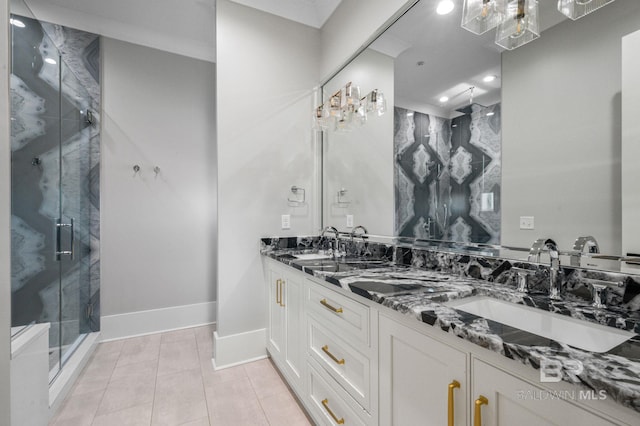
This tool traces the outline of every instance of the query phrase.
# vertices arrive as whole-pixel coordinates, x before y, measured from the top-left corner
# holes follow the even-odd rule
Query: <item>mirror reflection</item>
[[[509,254],[522,259],[537,238],[554,238],[563,254],[570,256],[579,237],[595,237],[601,257],[581,266],[616,269],[620,257],[639,252],[640,235],[632,239],[622,225],[633,210],[622,207],[624,201],[621,168],[628,159],[622,158],[622,38],[640,29],[640,3],[632,0],[618,0],[574,21],[558,10],[556,2],[539,2],[537,15],[540,37],[511,51],[497,45],[495,30],[479,35],[462,28],[462,1],[454,1],[454,9],[444,16],[437,13],[437,2],[420,1],[323,87],[325,97],[350,81],[364,93],[376,88],[386,93],[388,113],[347,132],[329,130],[324,132],[323,171],[323,223],[347,230],[360,224],[376,235],[489,244],[522,249]]]

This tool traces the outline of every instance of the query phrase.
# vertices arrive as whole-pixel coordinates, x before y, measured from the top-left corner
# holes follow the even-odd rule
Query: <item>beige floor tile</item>
[[[154,398],[155,382],[155,377],[142,379],[138,377],[131,377],[126,379],[112,380],[108,385],[101,403],[98,409],[98,415],[108,414],[113,412],[140,405],[152,403]]]
[[[311,424],[300,406],[291,393],[287,391],[279,394],[270,396],[260,400],[261,405],[268,421],[272,425],[305,426],[310,426]]]
[[[202,418],[208,415],[206,400],[202,399],[200,400],[179,403],[174,403],[159,405],[154,405],[153,415],[151,424],[154,426],[173,426],[191,422]]]
[[[166,343],[177,342],[187,340],[191,341],[195,341],[196,337],[195,332],[193,328],[187,328],[189,329],[178,330],[167,332],[161,334],[161,343]]]
[[[188,370],[200,368],[200,360],[197,349],[195,338],[192,340],[186,340],[177,342],[165,343],[161,344],[160,349],[158,369],[158,376]]]
[[[213,412],[224,410],[227,404],[232,403],[237,400],[241,400],[245,399],[249,400],[256,399],[257,401],[257,396],[249,379],[250,378],[241,378],[241,379],[222,382],[215,382],[212,384],[208,384],[205,388],[206,395],[209,406],[209,410],[213,410]]]
[[[215,330],[215,325],[209,325],[207,326],[199,327],[194,329],[198,346],[198,351],[201,357],[205,356],[212,359],[213,353],[213,333]]]
[[[197,420],[181,424],[180,426],[210,426],[209,418],[205,417]]]
[[[111,353],[115,352],[120,353],[125,342],[122,338],[121,340],[117,340],[106,342],[100,343],[97,347],[95,352],[96,354]]]
[[[289,392],[289,390],[278,373],[269,360],[262,360],[253,363],[245,364],[245,369],[253,387],[259,399],[265,398],[285,392]]]
[[[103,397],[104,391],[96,391],[83,394],[74,395],[66,400],[52,423],[56,425],[60,425],[75,424],[80,425],[91,424]]]
[[[199,419],[208,416],[207,406],[200,368],[195,369],[161,376],[157,378],[152,424],[155,425],[176,425]]]
[[[219,407],[210,413],[211,423],[216,426],[225,426],[230,425],[236,426],[245,425],[249,426],[270,425],[257,399],[253,398],[236,398],[228,401],[223,409]]]
[[[152,408],[152,404],[146,404],[128,408],[103,415],[97,416],[94,420],[92,426],[147,426],[151,424]]]
[[[145,361],[152,361],[158,359],[160,350],[160,343],[161,337],[159,333],[154,335],[144,336],[130,339],[126,339],[123,345],[117,365],[120,366]]]
[[[94,354],[85,367],[82,373],[83,376],[90,376],[95,378],[100,377],[110,377],[117,363],[119,356],[119,352],[110,352],[108,353]]]
[[[142,379],[147,379],[154,378],[157,373],[158,363],[154,361],[142,361],[139,362],[121,365],[117,365],[112,374],[111,380],[117,380],[135,377]]]
[[[195,369],[161,376],[158,376],[155,389],[155,393],[154,406],[160,406],[175,403],[183,403],[199,399],[205,399],[205,392],[201,374],[199,369]]]
[[[203,359],[201,357],[201,366],[203,378],[206,387],[207,386],[216,383],[248,378],[246,371],[241,365],[239,366],[218,370],[214,370],[211,360]]]
[[[106,388],[111,377],[107,375],[99,375],[95,376],[90,374],[82,374],[78,379],[71,393],[71,394],[75,395],[84,394],[97,391],[104,391]]]

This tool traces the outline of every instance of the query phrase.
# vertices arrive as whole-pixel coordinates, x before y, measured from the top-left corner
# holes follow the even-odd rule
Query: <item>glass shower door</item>
[[[11,134],[12,268],[12,328],[37,323],[50,323],[49,344],[50,380],[55,379],[65,362],[87,333],[98,330],[99,258],[98,244],[99,234],[99,127],[93,124],[92,105],[96,103],[85,88],[86,82],[70,70],[69,65],[79,67],[78,63],[66,64],[50,35],[76,35],[55,30],[52,26],[27,17],[12,15]],[[78,57],[71,55],[72,63]]]
[[[60,107],[61,115],[59,156],[60,162],[59,173],[59,217],[56,230],[58,246],[56,250],[60,268],[60,356],[62,366],[83,338],[92,328],[88,321],[92,318],[90,298],[91,235],[90,231],[91,213],[91,186],[86,177],[91,173],[91,144],[93,115],[90,109],[90,96],[76,76],[62,59],[60,65]]]

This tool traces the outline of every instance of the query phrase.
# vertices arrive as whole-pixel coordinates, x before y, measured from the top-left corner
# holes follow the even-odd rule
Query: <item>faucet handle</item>
[[[625,283],[621,282],[614,282],[595,279],[583,278],[583,280],[587,283],[591,290],[592,300],[592,306],[596,308],[601,309],[606,308],[606,304],[605,301],[607,293],[611,287],[623,287]]]
[[[517,267],[512,267],[511,270],[515,272],[517,276],[517,287],[516,291],[520,293],[529,293],[529,276],[535,275],[535,270]]]

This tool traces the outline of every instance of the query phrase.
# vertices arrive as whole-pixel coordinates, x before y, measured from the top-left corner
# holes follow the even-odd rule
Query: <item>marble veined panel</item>
[[[12,215],[11,219],[11,246],[12,254],[11,258],[12,278],[12,291],[16,291],[22,288],[26,282],[45,269],[45,259],[42,251],[45,246],[45,236],[31,227],[23,220],[16,215]]]
[[[46,123],[41,116],[46,110],[45,105],[45,100],[32,91],[24,81],[14,74],[10,74],[10,81],[11,103],[11,147],[12,151],[16,151],[22,148],[32,140],[45,134],[45,129]]]
[[[396,179],[396,235],[449,240],[465,242],[483,242],[500,243],[501,133],[500,104],[485,107],[473,103],[462,111],[463,115],[453,119],[449,119],[399,108],[394,113],[395,123],[394,146]]]

